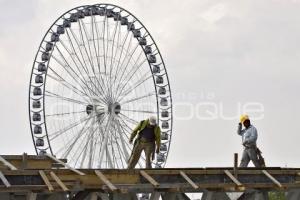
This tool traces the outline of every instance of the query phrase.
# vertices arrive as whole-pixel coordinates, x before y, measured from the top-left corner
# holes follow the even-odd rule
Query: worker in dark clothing
[[[247,167],[251,159],[255,167],[264,167],[264,159],[262,158],[260,150],[258,149],[256,144],[258,135],[257,130],[251,123],[248,115],[242,115],[240,118],[240,122],[238,126],[238,130],[237,131],[238,135],[242,136],[242,143],[244,147],[242,158],[240,165],[240,167]],[[245,129],[242,129],[242,125],[244,125]]]
[[[128,169],[133,169],[136,165],[141,155],[142,151],[144,151],[146,158],[146,168],[152,168],[151,163],[153,157],[155,152],[159,153],[160,149],[161,139],[161,132],[160,128],[157,124],[157,122],[156,117],[149,117],[151,118],[141,121],[133,131],[129,140],[129,143],[132,144],[135,137],[137,136],[137,138],[134,143],[134,145],[131,156],[128,162]],[[155,149],[156,146],[156,151]]]

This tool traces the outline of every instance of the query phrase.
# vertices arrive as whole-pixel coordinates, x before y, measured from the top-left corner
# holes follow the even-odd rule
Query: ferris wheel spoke
[[[118,158],[115,154],[115,159],[117,168],[121,167],[119,165],[120,163],[123,167],[124,169],[123,156],[122,150],[119,143],[120,138],[117,135],[116,123],[115,120],[112,128],[112,140],[114,141],[116,149],[118,153]]]
[[[81,21],[83,20],[79,20],[79,24],[81,39],[86,54],[91,68],[95,78],[97,80],[98,86],[99,87],[100,87],[102,91],[99,91],[101,95],[101,93],[105,93],[105,92],[101,84],[98,79],[98,76],[96,74],[94,65],[92,57],[93,57],[91,50],[90,44],[89,40],[90,40],[87,34],[87,31],[84,22]],[[87,41],[85,43],[85,40],[83,34],[84,32]],[[88,52],[86,45],[87,46],[88,46],[89,51]],[[109,100],[105,97],[106,102]],[[92,80],[92,83],[95,83],[93,82]],[[95,84],[95,87],[97,87]],[[86,44],[87,42],[87,45]]]
[[[68,40],[72,49],[73,53],[72,53],[69,51],[68,51],[79,73],[84,77],[83,74],[85,74],[87,76],[89,76],[89,72],[87,66],[88,66],[81,51],[81,46],[78,41],[78,39],[75,34],[72,30],[71,28],[70,30],[70,34],[71,32],[72,37],[76,44],[79,50],[79,52],[81,56],[81,59],[77,52],[75,48],[75,47],[74,43],[73,43],[70,35],[68,30],[66,30],[66,34],[68,38]],[[84,72],[84,73],[80,69],[77,64],[75,60],[76,59],[80,64]],[[62,44],[65,49],[67,49],[66,45],[61,41],[60,43]],[[75,56],[73,59],[73,55]]]
[[[93,117],[95,116],[88,116],[86,117],[85,117],[81,119],[80,120],[73,123],[69,125],[62,129],[50,134],[48,134],[49,136],[49,140],[52,141],[57,138],[61,135],[74,128]]]
[[[68,145],[63,145],[63,147],[58,150],[55,154],[57,155],[58,154],[65,149],[65,151],[61,153],[61,154],[63,158],[67,158],[74,147],[80,138],[82,136],[83,136],[88,129],[87,130],[88,126],[86,125],[90,122],[90,118],[89,120],[87,120],[81,129],[76,136],[77,137],[73,137],[69,142],[68,140]]]
[[[157,113],[153,111],[141,110],[134,110],[122,109],[124,111],[133,112],[144,113],[151,114],[155,114]]]
[[[122,90],[124,90],[124,86],[121,90],[120,94],[117,96],[120,98],[119,101],[120,103],[124,98],[125,97],[132,92],[135,91],[136,88],[140,86],[151,78],[152,78],[152,75],[150,75],[146,77],[143,77],[131,86],[126,90],[123,93]]]
[[[118,85],[115,87],[118,88],[120,84],[121,82],[122,84],[122,80],[126,71],[131,60],[132,59],[135,52],[139,45],[137,44],[132,52],[130,52],[130,54],[126,64],[119,78],[116,74],[116,80],[118,80],[117,83],[118,81]],[[134,64],[135,66],[135,64],[138,60],[142,54],[142,52],[140,52],[140,53]],[[125,59],[126,61],[126,56],[125,56],[122,62],[121,66],[125,65],[124,64]]]
[[[127,70],[131,60],[133,59],[133,55],[134,55],[139,46],[139,44],[136,44],[136,45],[132,52],[130,52],[130,54],[128,58],[123,71],[122,72],[122,73],[119,78],[119,82],[121,82],[123,78],[123,77],[127,77],[123,75],[125,75],[126,70]],[[133,65],[134,67],[135,65],[143,54],[143,50],[142,52],[141,50],[134,64]],[[131,72],[131,70],[128,71]],[[124,60],[125,62],[125,59]]]
[[[113,84],[112,88],[113,87],[116,81],[116,79],[120,70],[119,69],[122,55],[123,55],[125,44],[127,40],[129,33],[129,32],[128,30],[125,38],[122,43],[122,47],[121,48],[119,57],[117,62],[117,66],[115,72]],[[129,40],[132,40],[132,36],[131,39]]]
[[[108,89],[105,84],[102,76],[100,67],[101,65],[99,57],[100,59],[100,37],[98,27],[98,23],[97,25],[95,17],[94,15],[91,19],[91,24],[93,40],[94,41],[93,43],[94,49],[95,51],[97,64],[99,75],[98,79],[101,80],[103,88],[103,92],[105,89],[106,93],[108,93]],[[97,41],[98,49],[98,51],[96,47],[96,42],[95,41]],[[96,40],[95,37],[95,31],[96,33]]]
[[[96,94],[94,95],[100,96],[100,98],[101,98],[103,102],[107,102],[108,101],[104,98],[102,98],[100,94],[102,93],[95,84],[93,80],[92,79],[91,80],[90,73],[87,66],[89,65],[87,64],[81,49],[81,46],[84,46],[85,49],[85,45],[80,45],[79,41],[78,40],[78,39],[75,34],[72,30],[71,28],[70,30],[71,34],[74,39],[77,46],[79,50],[79,52],[81,56],[84,63],[84,64],[80,62],[82,66],[83,70],[84,68],[85,73],[88,78],[90,82],[95,88],[99,94],[98,94],[94,92]],[[70,42],[74,52],[76,53],[76,51],[71,39],[70,38],[68,31],[66,31],[68,36],[70,40]],[[79,27],[81,27],[80,24]],[[86,82],[88,82],[87,80]],[[84,67],[85,66],[87,67]]]
[[[98,64],[99,72],[99,78],[102,82],[103,83],[103,87],[105,88],[107,94],[109,91],[109,90],[107,86],[104,81],[106,73],[104,73],[104,77],[103,78],[102,74],[100,66],[101,68],[101,59],[99,59],[100,57],[100,39],[104,37],[104,35],[101,37],[98,24],[95,22],[96,20],[94,17],[94,24],[96,32],[97,38],[98,38],[97,40],[98,50],[98,54],[99,66]],[[103,64],[105,67],[105,61],[104,54],[105,54],[103,51]]]
[[[46,91],[45,94],[45,96],[53,98],[57,98],[63,100],[77,104],[80,104],[85,106],[89,104],[86,102],[81,101],[69,98],[68,97],[64,97],[58,94],[53,93],[49,91]]]
[[[114,76],[115,76],[114,82],[113,82],[116,87],[117,87],[116,83],[120,73],[122,74],[123,70],[118,68],[124,66],[124,62],[125,62],[127,57],[131,57],[129,56],[131,55],[130,48],[132,44],[133,38],[132,33],[131,35],[127,45],[126,44],[127,38],[129,34],[129,32],[128,32],[124,41],[120,55],[118,62],[116,73]],[[123,57],[124,48],[125,44],[126,46],[127,52],[126,50],[124,56]]]
[[[114,51],[115,39],[117,31],[117,28],[120,26],[118,26],[120,22],[117,22],[115,25],[113,33],[111,49],[111,58],[109,67],[110,71],[109,75],[110,87],[111,88],[110,92],[111,92],[110,96],[112,97],[113,93],[112,95],[112,75],[113,67],[112,63],[113,65]],[[116,48],[117,50],[117,47]]]
[[[121,141],[123,151],[125,158],[125,159],[127,162],[129,158],[129,154],[126,146],[126,142],[123,134],[125,134],[127,136],[123,129],[120,127],[122,127],[118,119],[117,120],[116,124],[117,128],[117,131],[119,134]]]
[[[72,91],[74,92],[84,99],[86,101],[90,101],[84,97],[86,97],[90,98],[89,97],[86,93],[86,92],[81,90],[77,88],[72,84],[68,82],[58,74],[49,66],[48,65],[49,70],[51,70],[53,74],[59,78],[60,79],[58,79],[54,77],[48,73],[48,76],[53,80],[54,80],[59,83],[68,88]]]
[[[108,118],[104,131],[103,136],[103,140],[101,142],[100,149],[99,164],[101,165],[102,160],[103,160],[105,149],[105,148],[107,145],[109,137],[107,134],[108,128],[110,125],[112,118],[111,114]]]
[[[91,142],[90,136],[91,138],[91,134],[93,134],[99,127],[94,125],[94,123],[92,123],[88,130],[89,130],[89,133],[85,135],[87,136],[81,141],[81,143],[78,147],[76,153],[76,155],[78,151],[79,153],[80,154],[76,157],[74,156],[72,159],[76,158],[75,164],[75,166],[76,166],[80,159],[81,156],[81,160],[80,167],[83,167],[84,165],[85,159],[86,161],[87,156],[86,156],[89,144],[90,140]]]
[[[118,151],[120,163],[122,166],[120,167],[125,168],[124,160],[125,161],[129,160],[128,159],[125,152],[124,153],[124,149],[122,152],[122,148],[119,143],[120,142],[116,142],[116,144]],[[118,139],[118,138],[117,134],[118,130],[115,126],[117,126],[115,122],[114,131],[114,137],[117,141]]]
[[[123,42],[120,48],[121,36],[121,27],[120,22],[118,27],[119,27],[118,31],[119,29],[117,36],[118,34],[117,38],[117,42],[114,54],[115,56],[113,57],[112,55],[112,61],[111,59],[112,66],[112,70],[111,75],[112,73],[111,82],[112,80],[111,87],[112,89],[113,87],[114,81],[113,81],[115,77],[115,75],[118,70],[116,66],[118,66],[120,61],[120,57],[122,54],[122,52],[124,47],[124,43]],[[124,40],[125,43],[126,40],[128,35],[128,31]],[[119,59],[118,56],[118,52],[119,54]],[[115,70],[116,72],[114,72]],[[116,62],[117,61],[119,62]]]
[[[104,52],[107,52],[104,54],[105,62],[105,67],[106,65],[105,73],[107,74],[106,79],[108,90],[108,95],[111,101],[112,101],[111,91],[111,87],[109,86],[110,82],[109,80],[110,74],[108,77],[108,71],[110,72],[109,60],[108,56],[109,58],[109,47],[111,42],[110,41],[110,28],[109,21],[107,17],[105,17],[105,22],[106,22],[105,24],[106,26],[103,32],[104,34],[103,40],[104,42],[105,34],[106,32],[106,48]],[[105,49],[105,44],[104,47]]]
[[[88,163],[88,167],[91,168],[92,168],[93,162],[93,157],[94,141],[94,137],[95,139],[94,135],[96,131],[98,128],[98,126],[95,130],[94,132],[93,130],[89,138],[89,152]]]
[[[98,84],[100,87],[103,93],[105,92],[102,86],[102,85],[98,79],[98,75],[97,77],[96,73],[93,60],[93,53],[92,53],[90,44],[89,40],[91,40],[88,35],[87,32],[87,30],[85,24],[82,20],[79,20],[79,24],[81,36],[81,39],[83,43],[84,48],[90,64],[92,70],[96,80],[97,80]],[[85,40],[83,36],[83,32],[84,33],[87,41],[86,40],[87,45],[85,44]],[[86,47],[86,46],[88,46],[88,51]],[[97,56],[96,54],[95,56]]]
[[[129,73],[125,76],[127,77],[127,76],[129,77],[125,83],[122,87],[121,90],[119,90],[118,94],[115,96],[117,96],[116,98],[118,99],[120,95],[123,91],[126,86],[133,77],[144,63],[148,60],[146,59],[144,59],[141,63],[137,65],[133,72],[133,74],[132,72],[130,76]],[[136,65],[136,64],[137,63],[133,64]]]
[[[120,115],[124,117],[125,120],[132,123],[133,124],[138,124],[139,122],[134,119],[131,118],[124,114],[120,113]]]
[[[59,113],[47,114],[44,116],[49,117],[62,116],[74,114],[79,114],[84,113],[87,111],[85,110],[81,111],[79,111],[71,112]]]
[[[58,52],[59,52],[61,56],[64,60],[65,64],[61,63],[61,61],[53,55],[52,56],[57,63],[61,66],[62,66],[65,71],[67,71],[70,76],[71,76],[70,70],[69,72],[66,67],[66,66],[71,69],[71,70],[77,77],[85,86],[82,85],[78,82],[77,82],[82,89],[85,87],[92,93],[95,95],[97,95],[97,93],[87,85],[86,81],[82,80],[82,79],[79,74],[78,75],[66,60],[66,58],[65,58],[60,50],[57,45],[55,46]]]
[[[124,102],[122,102],[120,101],[122,105],[129,103],[133,103],[132,102],[140,100],[148,97],[154,96],[158,95],[154,92],[151,92],[147,94],[142,96],[137,97],[127,100]],[[122,110],[124,110],[123,108]]]
[[[68,66],[72,71],[72,72],[76,74],[76,75],[87,88],[95,94],[96,94],[95,91],[90,88],[86,83],[87,82],[84,78],[83,74],[84,74],[78,65],[76,61],[77,60],[80,64],[82,68],[83,68],[86,75],[86,76],[90,76],[89,75],[85,69],[85,66],[84,68],[83,64],[77,54],[72,42],[70,38],[69,37],[69,42],[71,45],[73,49],[73,53],[68,49],[62,40],[61,39],[60,43],[63,47],[68,53],[74,64],[79,73],[79,75],[69,64]],[[61,65],[69,74],[76,82],[78,82],[71,74],[64,66],[65,65]],[[57,45],[56,48],[58,48],[58,52],[60,53],[61,57],[63,57],[65,61],[66,60],[63,56],[63,55],[59,49]],[[83,86],[80,87],[85,91],[83,88],[85,87]],[[67,33],[68,37],[70,36]],[[83,77],[83,81],[82,79]]]
[[[82,169],[84,161],[88,157],[86,156],[88,147],[90,141],[89,138],[91,134],[92,131],[89,131],[91,132],[86,135],[88,136],[84,138],[81,143],[78,147],[76,151],[76,152],[72,158],[71,157],[72,162],[76,162],[75,163],[74,165],[77,166],[78,161],[79,163],[80,157],[82,158],[80,166]],[[91,130],[91,128],[88,129]]]
[[[102,34],[103,32],[102,39],[103,54],[104,68],[104,72],[105,76],[107,74],[106,69],[107,71],[106,55],[105,40],[105,36],[106,26],[107,16],[104,16],[103,25],[103,29]]]
[[[114,168],[114,164],[112,156],[113,156],[113,151],[111,154],[108,148],[108,146],[106,146],[106,154],[108,166],[110,168]]]
[[[83,79],[81,79],[79,74],[78,74],[71,68],[69,64],[65,63],[63,63],[57,58],[52,53],[52,58],[66,71],[69,75],[70,76],[77,82],[80,87],[84,90],[84,86],[81,85],[76,79],[76,78],[73,77],[73,75],[71,75],[71,73],[66,67],[70,68],[71,70],[84,85],[85,83],[85,85],[90,91],[91,92],[95,93],[92,89],[87,86],[84,81],[81,80]],[[56,48],[57,49],[58,49],[57,45]],[[58,50],[60,53],[60,54],[62,53]]]

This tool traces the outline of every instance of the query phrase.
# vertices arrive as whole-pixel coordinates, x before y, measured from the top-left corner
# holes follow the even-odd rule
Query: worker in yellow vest
[[[137,137],[134,143],[134,145],[131,156],[130,157],[128,163],[128,169],[133,169],[136,165],[140,158],[142,152],[144,151],[146,158],[146,168],[152,168],[151,163],[154,157],[155,152],[158,154],[160,150],[161,138],[161,130],[159,126],[158,124],[157,126],[157,121],[156,117],[153,116],[148,119],[141,121],[133,131],[130,137],[129,142],[131,144],[132,144],[135,137]]]

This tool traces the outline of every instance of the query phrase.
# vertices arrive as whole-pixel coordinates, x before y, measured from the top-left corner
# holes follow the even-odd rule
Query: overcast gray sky
[[[129,0],[123,1],[114,0],[105,2],[116,4],[130,11],[138,17],[150,31],[159,47],[164,58],[169,75],[175,104],[175,118],[172,144],[167,167],[232,166],[233,152],[242,152],[241,138],[236,135],[236,126],[238,122],[238,115],[242,112],[240,108],[255,103],[257,108],[263,108],[253,121],[259,132],[258,144],[265,156],[267,165],[296,167],[300,165],[300,152],[299,148],[300,136],[298,125],[300,109],[299,103],[300,73],[300,0],[177,0]],[[28,88],[32,63],[42,37],[53,22],[64,12],[76,6],[87,4],[101,3],[101,1],[65,0],[0,0],[0,77],[1,105],[0,125],[1,129],[0,154],[34,153],[29,127],[28,112]],[[213,116],[214,120],[202,119]]]

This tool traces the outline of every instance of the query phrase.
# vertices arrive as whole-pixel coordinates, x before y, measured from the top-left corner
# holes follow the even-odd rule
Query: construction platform
[[[190,199],[186,193],[202,193],[202,200],[230,200],[228,193],[237,193],[242,194],[239,200],[264,200],[268,199],[267,192],[274,191],[284,192],[287,200],[300,200],[300,168],[238,168],[237,166],[229,168],[175,168],[153,169],[136,169],[132,170],[116,169],[75,169],[66,164],[66,160],[62,159],[58,159],[50,155],[38,156],[24,154],[22,155],[4,155],[0,156],[0,200],[111,200],[128,200],[147,199],[156,200],[160,199],[167,200],[186,200]]]

